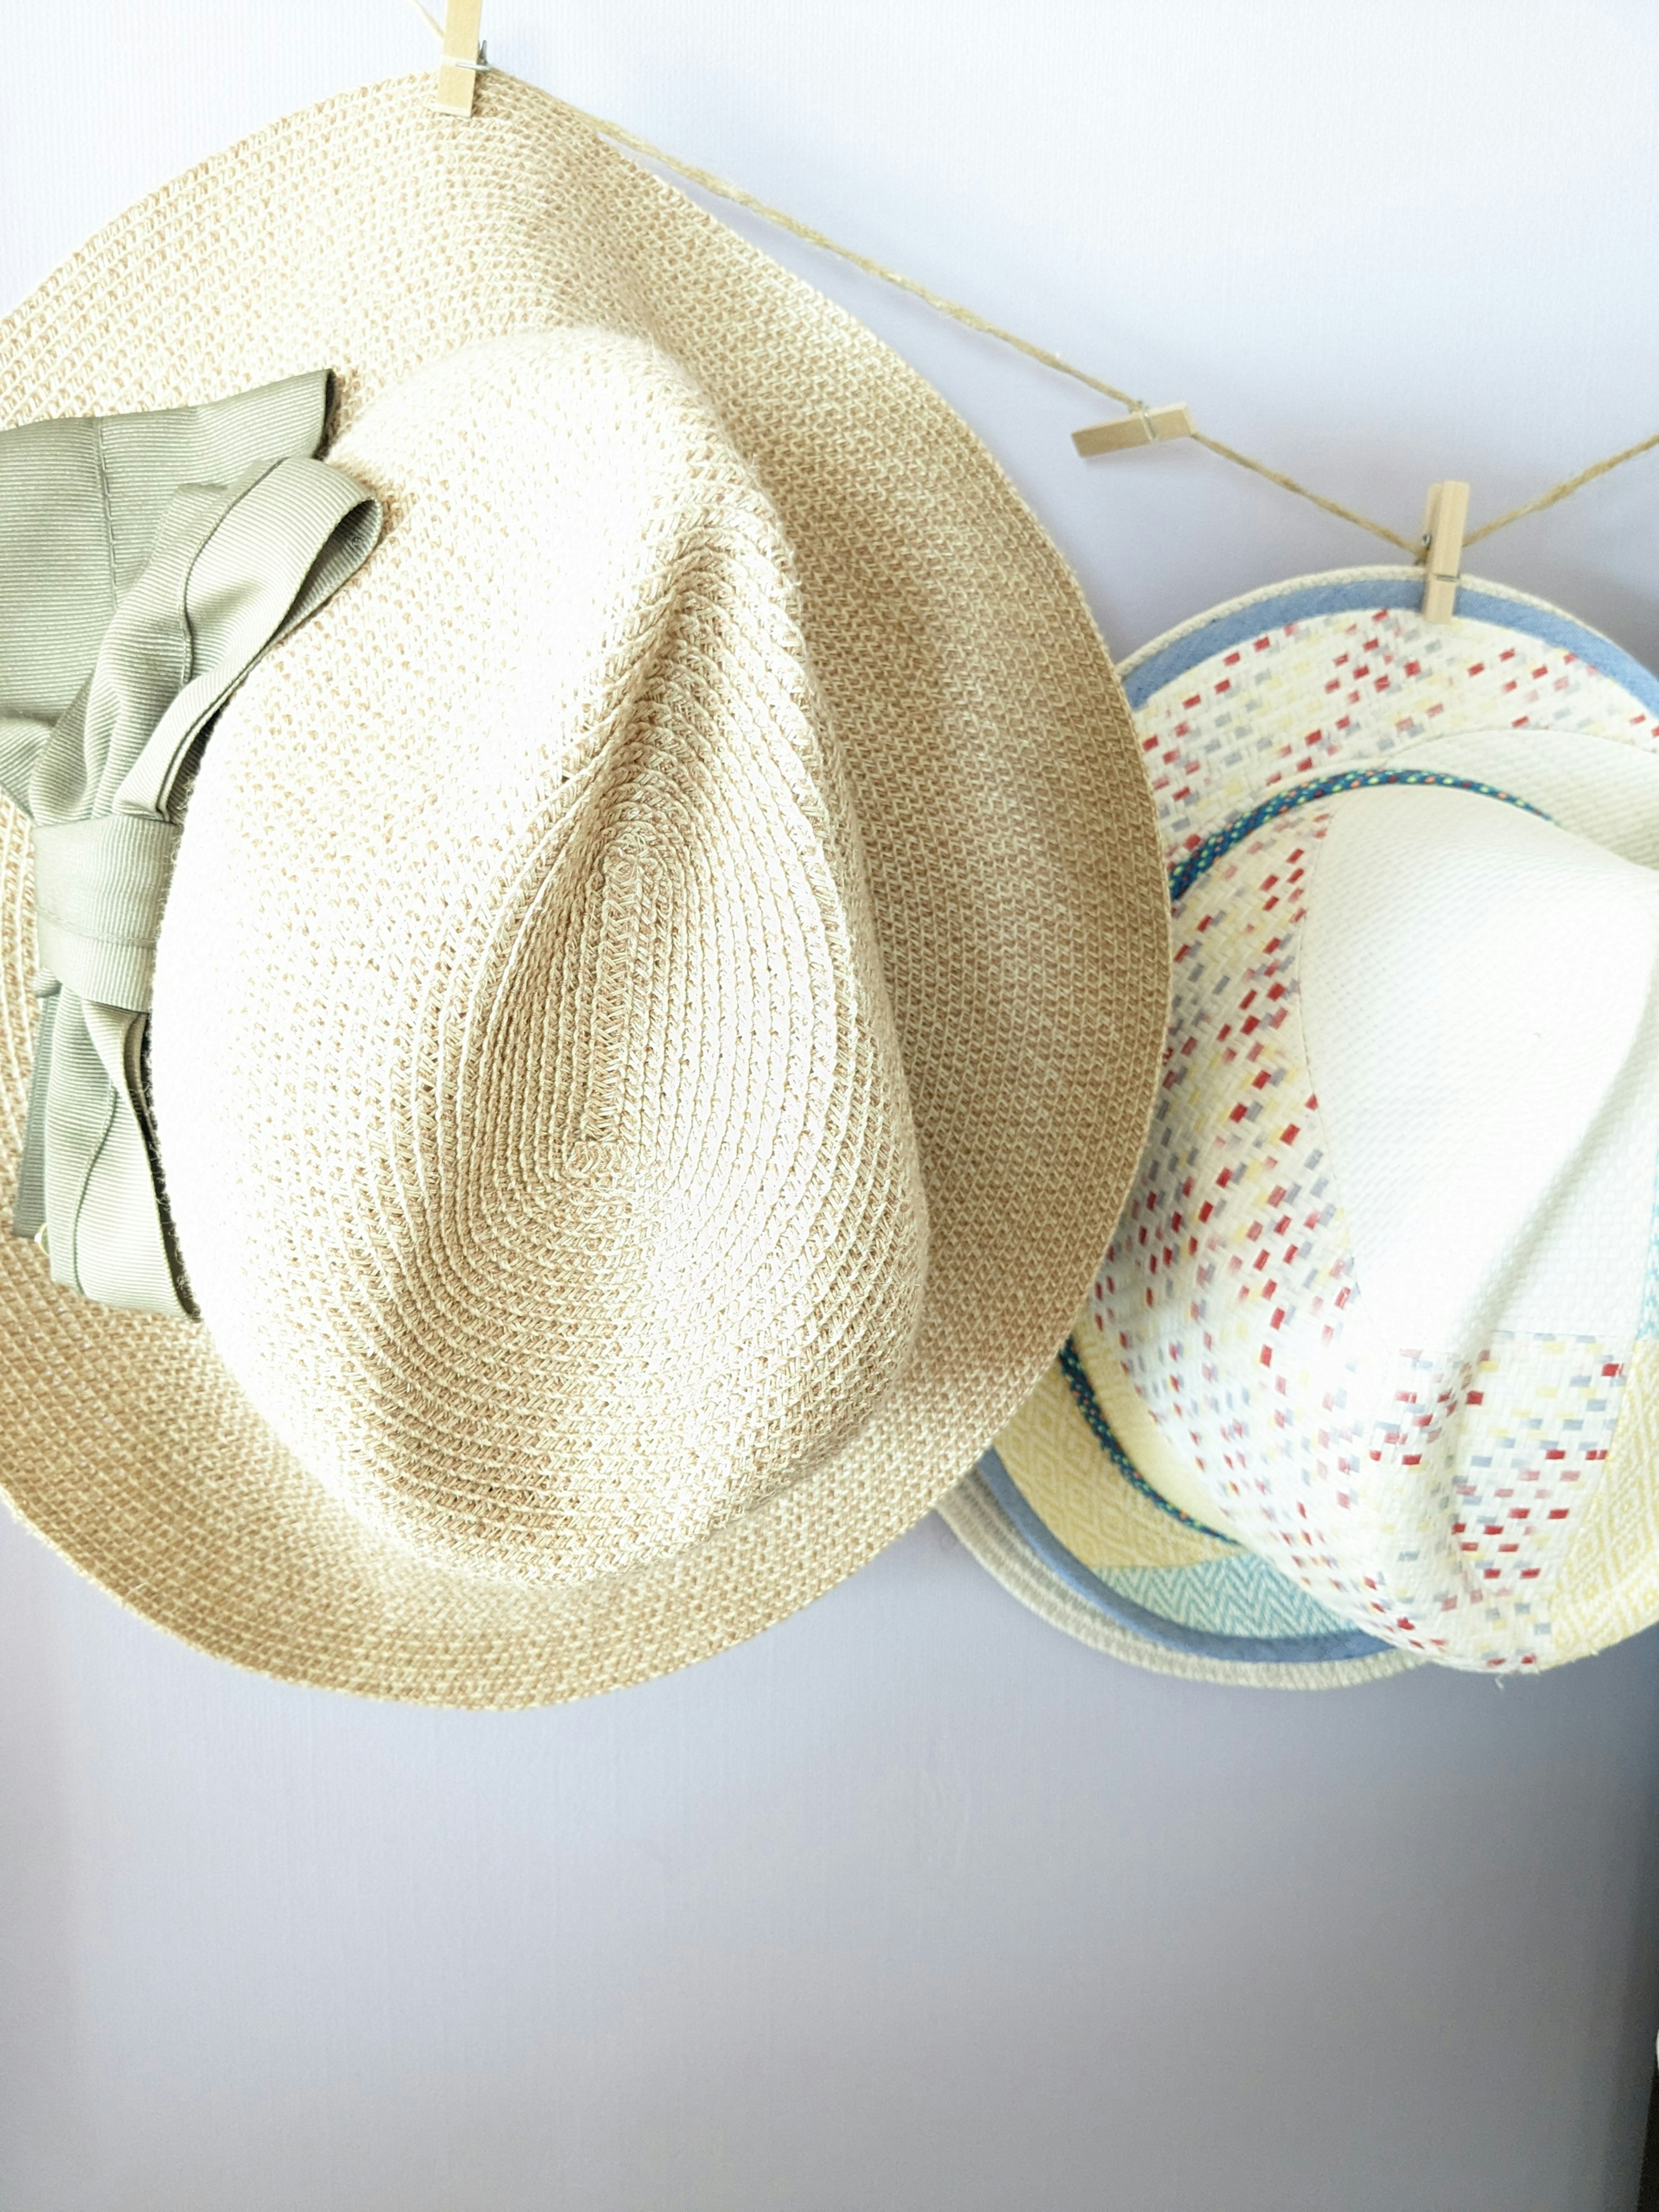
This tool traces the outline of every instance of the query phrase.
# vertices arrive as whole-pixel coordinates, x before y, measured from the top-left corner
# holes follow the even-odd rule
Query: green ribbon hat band
[[[44,1235],[54,1280],[109,1305],[177,1315],[189,1310],[166,1213],[142,1064],[157,939],[181,830],[174,805],[180,772],[228,698],[262,654],[319,608],[362,563],[380,532],[379,503],[347,474],[313,458],[324,436],[330,378],[321,370],[205,405],[145,415],[40,422],[0,433],[0,787],[33,821],[40,1018],[13,1227],[20,1236]]]

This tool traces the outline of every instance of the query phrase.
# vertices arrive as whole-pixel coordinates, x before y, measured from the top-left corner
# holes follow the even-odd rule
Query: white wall
[[[692,1673],[582,1708],[491,1718],[374,1708],[237,1676],[128,1619],[14,1528],[0,1527],[0,2205],[7,2212],[1627,2212],[1659,1996],[1659,1637],[1529,1684],[1419,1676],[1322,1698],[1188,1687],[1112,1666],[1026,1616],[932,1522],[793,1623]],[[1659,100],[1659,15],[1638,0],[1163,1],[1154,8],[1056,0],[485,1],[491,56],[1158,399],[1183,396],[1215,432],[1410,530],[1431,477],[1470,477],[1477,519],[1659,425],[1652,163]],[[11,5],[0,83],[0,302],[9,302],[126,200],[289,106],[428,59],[431,38],[402,0],[66,0],[37,13]],[[1372,556],[1357,534],[1189,447],[1079,464],[1066,434],[1109,410],[1087,395],[794,245],[767,240],[933,375],[1005,459],[1084,575],[1115,647],[1268,578]],[[1550,595],[1659,661],[1659,454],[1482,549],[1483,570]]]

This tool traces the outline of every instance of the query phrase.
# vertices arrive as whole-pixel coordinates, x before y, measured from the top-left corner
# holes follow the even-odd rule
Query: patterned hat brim
[[[1423,590],[1423,570],[1404,565],[1360,568],[1280,582],[1229,602],[1160,635],[1117,665],[1131,707],[1138,712],[1157,692],[1200,662],[1273,629],[1331,614],[1416,609]],[[1659,715],[1659,678],[1615,642],[1545,600],[1484,580],[1466,579],[1458,590],[1455,620],[1489,622],[1588,661]]]
[[[1061,1546],[1023,1498],[994,1449],[983,1455],[974,1473],[946,1497],[939,1510],[955,1534],[991,1574],[1029,1609],[1084,1644],[1136,1667],[1176,1677],[1226,1686],[1297,1690],[1346,1687],[1396,1674],[1423,1663],[1415,1655],[1393,1649],[1355,1630],[1322,1638],[1221,1636],[1195,1629],[1134,1605],[1103,1583]]]

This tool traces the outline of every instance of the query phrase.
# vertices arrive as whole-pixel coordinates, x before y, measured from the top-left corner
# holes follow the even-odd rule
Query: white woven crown
[[[1316,799],[1258,823],[1176,903],[1176,987],[1163,1091],[1138,1177],[1096,1284],[1084,1328],[1117,1358],[1153,1422],[1137,1436],[1138,1464],[1169,1501],[1283,1566],[1328,1607],[1393,1644],[1481,1671],[1548,1667],[1609,1638],[1605,1531],[1617,1522],[1653,1548],[1648,1452],[1638,1401],[1653,1339],[1655,1139],[1659,1111],[1659,873],[1542,817],[1529,799],[1530,734],[1493,732],[1489,761],[1512,800],[1468,789],[1375,787]],[[1615,1633],[1646,1625],[1632,1601]]]
[[[434,1560],[528,1579],[571,1581],[674,1552],[823,1460],[879,1407],[904,1370],[921,1317],[927,1236],[922,1184],[848,795],[797,626],[791,557],[776,517],[706,400],[648,343],[594,330],[500,338],[439,362],[377,402],[331,455],[385,501],[386,536],[354,584],[255,674],[213,735],[193,799],[158,955],[153,1067],[163,1165],[192,1291],[232,1372],[291,1449],[365,1518]]]

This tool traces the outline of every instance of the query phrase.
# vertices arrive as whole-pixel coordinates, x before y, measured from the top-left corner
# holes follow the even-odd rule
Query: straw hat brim
[[[1355,568],[1277,583],[1207,611],[1136,650],[1121,671],[1146,748],[1169,861],[1274,790],[1332,773],[1392,765],[1492,780],[1571,828],[1647,866],[1659,865],[1659,680],[1614,643],[1553,605],[1498,584],[1465,579],[1452,623],[1428,625],[1419,617],[1422,570],[1393,566]],[[1352,1655],[1326,1656],[1337,1638],[1283,1634],[1276,1571],[1246,1554],[1267,1600],[1253,1618],[1249,1589],[1237,1591],[1224,1634],[1155,1613],[1145,1591],[1211,1569],[1224,1547],[1190,1535],[1139,1496],[1100,1449],[1056,1366],[941,1510],[955,1533],[994,1576],[1040,1617],[1094,1648],[1149,1670],[1218,1684],[1290,1689],[1346,1687],[1425,1664],[1420,1656],[1349,1631]],[[1325,635],[1352,633],[1353,689],[1333,699]],[[1306,645],[1280,651],[1255,696],[1250,687],[1258,639]],[[1647,1371],[1632,1380],[1626,1419],[1648,1426]],[[1075,1526],[1093,1566],[1062,1539]],[[1602,1641],[1632,1630],[1623,1616]]]
[[[1385,1649],[1356,1658],[1311,1657],[1288,1638],[1278,1650],[1272,1634],[1204,1637],[1182,1631],[1180,1622],[1132,1619],[1130,1608],[1111,1593],[1049,1537],[1046,1542],[1008,1507],[1020,1495],[1004,1474],[1002,1486],[994,1481],[1001,1462],[992,1452],[944,1502],[941,1509],[952,1531],[1005,1589],[1042,1619],[1091,1648],[1145,1670],[1221,1686],[1297,1691],[1349,1687],[1413,1669],[1423,1662],[1409,1653]]]
[[[1050,1369],[964,1483],[940,1504],[951,1528],[1004,1586],[1042,1618],[1096,1649],[1150,1670],[1227,1685],[1297,1689],[1347,1687],[1422,1663],[1333,1615],[1271,1564],[1170,1509],[1153,1489],[1133,1483],[1115,1464],[1083,1407],[1109,1422],[1117,1440],[1144,1468],[1158,1435],[1146,1414],[1134,1420],[1135,1398],[1126,1376],[1112,1389],[1113,1354],[1094,1341],[1086,1311],[1073,1329],[1068,1353]]]
[[[386,1698],[505,1708],[597,1692],[684,1665],[764,1628],[828,1589],[915,1521],[963,1473],[1037,1379],[1083,1295],[1131,1176],[1147,1121],[1167,1011],[1167,909],[1153,814],[1128,714],[1074,580],[994,461],[933,390],[854,321],[610,147],[559,102],[492,72],[467,123],[438,112],[427,74],[356,91],[285,120],[178,179],[114,222],[0,325],[0,423],[191,404],[322,365],[339,378],[338,428],[422,362],[508,330],[592,323],[651,338],[702,385],[780,513],[799,565],[806,643],[848,763],[922,1159],[932,1236],[925,1322],[902,1384],[850,1445],[673,1559],[573,1587],[530,1586],[434,1568],[362,1526],[275,1442],[197,1326],[99,1308],[52,1285],[40,1253],[0,1237],[0,1479],[15,1511],[75,1565],[152,1621],[210,1652],[276,1676]],[[27,828],[0,802],[0,1186],[14,1180],[34,1024]]]

